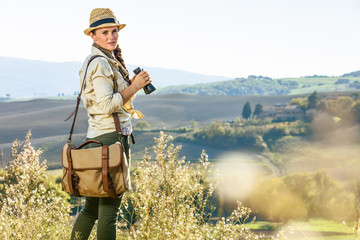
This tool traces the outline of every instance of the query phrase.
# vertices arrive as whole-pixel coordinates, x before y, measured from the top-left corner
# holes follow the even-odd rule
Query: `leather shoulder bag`
[[[76,108],[65,121],[74,116],[72,125],[67,143],[63,145],[62,154],[62,165],[63,169],[62,186],[63,191],[71,194],[76,197],[80,197],[84,196],[91,197],[110,197],[114,199],[121,197],[122,193],[131,189],[130,176],[130,165],[123,150],[122,144],[119,141],[111,145],[103,145],[100,141],[88,140],[77,147],[71,143],[71,139],[74,128],[79,106],[81,99],[81,95],[85,85],[87,69],[91,61],[97,57],[103,57],[100,55],[93,55],[88,61],[84,75],[80,92],[77,98]],[[121,132],[120,124],[117,114],[113,114],[115,124],[117,132]],[[98,143],[99,147],[84,149],[82,148],[90,143]]]

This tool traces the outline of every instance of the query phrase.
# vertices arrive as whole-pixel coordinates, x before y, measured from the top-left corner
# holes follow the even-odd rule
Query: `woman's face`
[[[117,45],[118,35],[118,31],[119,31],[117,26],[112,26],[114,27],[107,27],[96,29],[94,33],[91,32],[90,35],[94,42],[95,43],[99,45],[101,47],[107,50],[111,51],[115,50],[115,49]]]

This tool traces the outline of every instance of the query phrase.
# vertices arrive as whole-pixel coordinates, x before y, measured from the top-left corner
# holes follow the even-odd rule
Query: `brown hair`
[[[124,79],[129,83],[131,83],[130,79],[129,78],[129,73],[126,67],[124,60],[122,56],[122,51],[118,44],[116,48],[114,51],[115,58],[121,63],[121,71],[122,69]]]

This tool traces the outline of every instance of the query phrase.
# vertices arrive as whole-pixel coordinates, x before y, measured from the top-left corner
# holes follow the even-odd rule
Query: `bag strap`
[[[107,192],[109,191],[108,180],[108,167],[109,153],[108,146],[106,145],[104,146],[102,146],[102,172],[103,188],[105,192]]]
[[[81,96],[82,92],[85,87],[86,81],[86,76],[89,65],[92,60],[98,57],[104,57],[100,55],[92,55],[88,61],[84,75],[81,88],[80,93],[78,94],[76,107],[75,110],[64,120],[66,121],[72,117],[74,114],[74,118],[73,120],[71,129],[69,134],[68,143],[70,143],[74,129],[76,119],[79,107],[80,102],[81,100]],[[115,122],[116,131],[120,133],[121,133],[121,129],[120,124],[117,113],[113,113],[114,122]]]
[[[103,57],[100,55],[94,55],[90,57],[87,63],[86,69],[84,75],[82,82],[80,93],[78,94],[76,107],[75,110],[64,120],[66,121],[72,117],[74,114],[74,118],[73,120],[71,129],[69,134],[68,143],[70,143],[74,128],[77,115],[79,106],[81,99],[81,95],[84,88],[85,88],[86,76],[89,65],[92,60],[98,57]]]
[[[103,143],[99,141],[95,140],[87,140],[87,141],[83,143],[77,147],[76,148],[76,149],[80,149],[87,145],[91,143],[100,144],[98,145],[103,146]]]
[[[110,198],[115,199],[122,197],[120,196],[122,195],[117,195],[115,190],[115,186],[109,172],[109,162],[108,164],[109,158],[109,150],[107,145],[103,145],[105,146],[102,146],[102,175],[103,187],[104,191],[108,193]]]
[[[121,129],[119,119],[117,111],[116,113],[112,113],[116,129],[116,132],[121,133]]]
[[[113,116],[114,121],[116,128],[116,132],[120,133],[120,135],[122,131],[121,130],[120,124],[118,116],[118,113],[114,113],[112,114]],[[130,134],[132,142],[133,144],[137,143],[135,142],[135,138],[133,133]]]

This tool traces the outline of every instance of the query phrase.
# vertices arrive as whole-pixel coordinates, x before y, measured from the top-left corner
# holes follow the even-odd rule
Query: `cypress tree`
[[[250,119],[252,111],[251,112],[251,107],[249,102],[246,102],[246,103],[243,108],[242,115],[243,118],[246,119]]]

